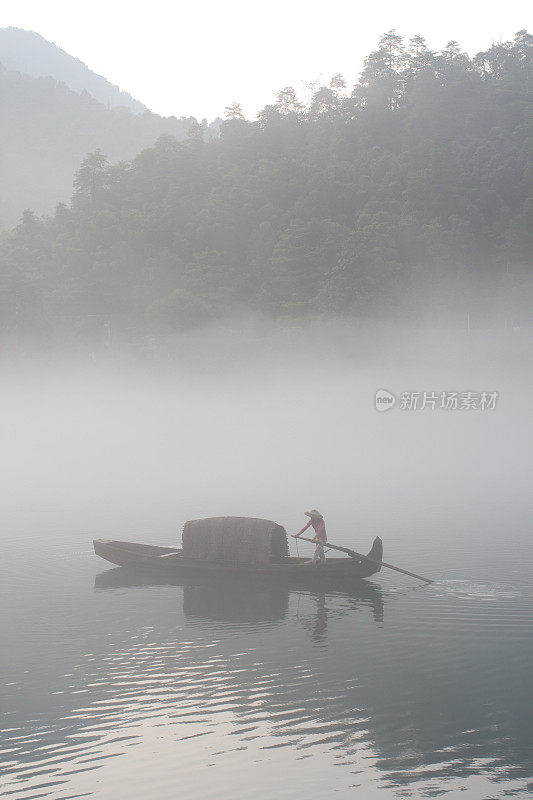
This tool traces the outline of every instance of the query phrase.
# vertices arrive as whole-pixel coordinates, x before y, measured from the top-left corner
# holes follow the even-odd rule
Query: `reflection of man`
[[[318,510],[313,509],[304,513],[311,518],[308,523],[300,530],[298,534],[294,535],[294,538],[298,538],[312,525],[315,535],[312,541],[316,543],[316,548],[312,560],[306,563],[315,565],[318,563],[325,564],[326,560],[324,549],[324,545],[327,541],[327,537],[324,518]]]
[[[327,610],[325,604],[325,594],[320,594],[317,600],[317,610],[312,637],[314,641],[320,641],[325,638],[327,631]]]
[[[327,626],[328,610],[326,606],[326,597],[324,592],[316,595],[312,595],[312,600],[316,601],[316,613],[303,616],[299,618],[303,626],[310,634],[313,642],[317,643],[325,640],[327,635]]]

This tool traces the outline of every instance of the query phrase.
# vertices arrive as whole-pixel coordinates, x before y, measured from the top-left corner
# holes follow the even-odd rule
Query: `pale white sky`
[[[90,68],[132,94],[157,113],[214,118],[232,101],[240,101],[248,117],[272,100],[278,89],[289,84],[300,90],[304,82],[341,72],[353,84],[369,51],[374,48],[381,33],[393,27],[406,38],[420,32],[436,50],[454,37],[471,54],[490,45],[494,41],[511,38],[522,27],[533,32],[533,3],[522,0],[509,0],[505,3],[454,0],[438,3],[418,0],[369,2],[337,0],[319,3],[312,0],[272,0],[263,4],[245,0],[166,2],[162,0],[141,3],[134,0],[92,0],[86,3],[66,0],[0,0],[0,27],[13,26],[34,30],[86,63]]]

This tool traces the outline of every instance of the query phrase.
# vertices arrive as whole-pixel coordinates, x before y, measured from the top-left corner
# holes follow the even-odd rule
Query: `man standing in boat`
[[[325,523],[324,519],[321,513],[314,508],[309,511],[305,511],[304,514],[310,517],[309,522],[300,530],[298,534],[294,535],[294,538],[299,538],[311,525],[316,533],[312,541],[316,543],[316,548],[312,560],[306,563],[315,565],[318,563],[325,564],[326,558],[324,551],[324,545],[327,541],[327,537]]]

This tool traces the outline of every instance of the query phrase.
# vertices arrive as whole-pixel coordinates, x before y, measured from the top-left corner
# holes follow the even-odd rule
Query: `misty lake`
[[[199,343],[202,368],[192,365],[120,365],[104,360],[5,365],[2,395],[2,463],[1,660],[3,795],[17,800],[91,798],[114,800],[186,798],[375,798],[462,796],[475,799],[530,796],[533,788],[533,622],[530,374],[523,368],[530,345],[444,342],[437,356],[422,337],[382,346],[363,358],[358,349],[342,353],[318,331],[308,331],[280,357],[267,346],[259,358],[234,365],[234,349],[219,349],[209,362],[212,342]],[[164,582],[107,564],[92,554],[92,538],[105,537],[174,545],[186,519],[228,514],[273,518],[293,533],[305,523],[302,511],[312,505],[324,511],[330,540],[366,552],[377,533],[384,539],[384,560],[438,579],[430,586],[386,570],[346,592],[290,591],[267,581],[217,579]],[[391,410],[381,415],[372,407],[377,390],[498,390],[500,404],[492,411]],[[300,554],[311,553],[311,545],[299,544]]]

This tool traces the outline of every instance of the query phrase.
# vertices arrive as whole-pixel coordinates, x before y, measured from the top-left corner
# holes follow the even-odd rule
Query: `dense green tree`
[[[405,66],[405,50],[402,37],[393,29],[381,37],[378,49],[370,54],[365,61],[364,69],[361,78],[361,83],[366,89],[366,100],[368,104],[384,105],[389,110],[395,110],[401,101],[403,86],[403,74]]]
[[[98,149],[93,153],[88,154],[75,174],[74,179],[74,189],[75,195],[79,198],[84,197],[93,200],[97,197],[99,193],[109,187],[110,183],[110,173],[109,164],[106,156]]]
[[[290,87],[285,87],[278,92],[276,96],[276,102],[275,107],[278,113],[282,116],[288,117],[291,116],[298,118],[304,111],[304,106],[298,99],[294,88]]]
[[[225,109],[224,113],[226,120],[239,120],[244,121],[245,118],[240,104],[236,102],[229,104]]]

